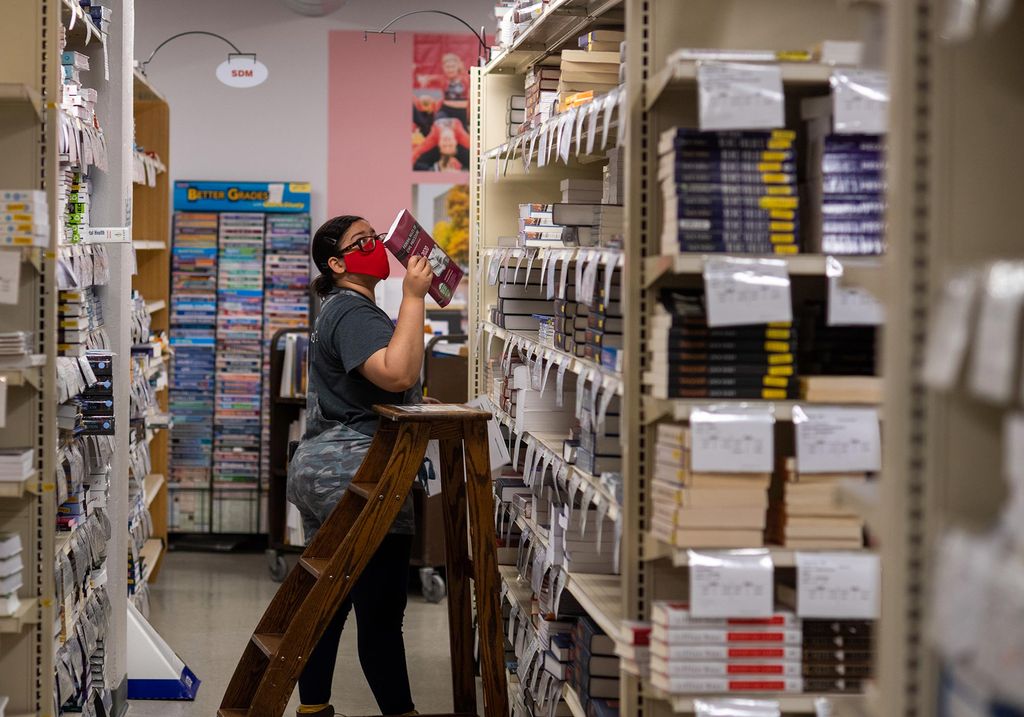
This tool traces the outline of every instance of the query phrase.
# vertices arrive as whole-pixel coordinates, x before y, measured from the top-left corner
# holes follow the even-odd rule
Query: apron
[[[297,507],[302,518],[307,544],[326,520],[350,484],[363,461],[373,439],[337,421],[324,417],[318,399],[318,382],[310,371],[306,410],[306,430],[288,466],[287,499]],[[412,497],[410,492],[389,532],[401,534],[415,534],[415,521]]]

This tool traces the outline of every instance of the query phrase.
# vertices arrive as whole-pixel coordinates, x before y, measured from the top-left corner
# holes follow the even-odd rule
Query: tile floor
[[[278,586],[270,580],[264,556],[172,552],[166,556],[157,582],[152,586],[150,621],[202,681],[196,702],[133,701],[129,715],[136,717],[215,717],[224,688],[255,625]],[[406,649],[414,699],[420,712],[443,712],[452,710],[446,603],[429,604],[419,595],[411,592],[405,622]],[[379,713],[359,666],[355,645],[356,625],[352,619],[343,636],[333,688],[333,705],[340,714],[370,715]],[[298,700],[296,691],[285,715],[293,715]]]

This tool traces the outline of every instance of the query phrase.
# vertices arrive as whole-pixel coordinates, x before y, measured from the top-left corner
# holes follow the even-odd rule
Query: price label
[[[884,134],[888,130],[889,85],[887,72],[882,71],[855,69],[843,69],[834,71],[830,79],[833,103],[833,127],[836,134]]]
[[[877,326],[884,322],[884,307],[870,292],[858,287],[842,286],[841,279],[843,272],[843,265],[833,257],[827,257],[826,272],[828,277],[827,326],[854,326],[858,325]]]
[[[705,261],[703,274],[704,278],[708,320],[709,327],[745,325],[792,321],[792,305],[788,270],[784,261],[771,259],[743,259],[728,257],[712,257]]]
[[[773,610],[773,563],[767,550],[744,550],[705,552],[689,550],[690,604],[693,617],[765,617],[771,615]]]
[[[780,66],[776,64],[757,65],[753,64],[702,61],[698,65],[699,117],[700,129],[704,131],[781,128],[785,123],[784,94]]]
[[[793,421],[796,431],[797,466],[800,473],[827,473],[877,471],[881,468],[880,430],[877,410],[870,408],[835,407],[815,407],[803,405],[793,408]]]
[[[834,552],[821,552],[807,553],[798,551],[796,555],[797,575],[797,614],[803,618],[850,619],[874,620],[880,616],[880,563],[877,555]]]
[[[711,408],[692,411],[690,418],[692,437],[692,469],[699,472],[737,472],[770,473],[774,467],[774,416],[770,409],[751,408],[747,410],[733,408],[721,411]]]

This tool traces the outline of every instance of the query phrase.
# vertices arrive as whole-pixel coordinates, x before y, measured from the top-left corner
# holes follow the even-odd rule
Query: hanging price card
[[[785,123],[784,96],[780,65],[762,65],[705,61],[698,64],[699,111],[700,129],[704,131],[781,128]]]
[[[690,583],[690,609],[693,617],[763,617],[771,615],[773,610],[773,563],[767,550],[743,550],[704,552],[688,550]]]
[[[771,259],[741,259],[729,257],[711,257],[706,260],[703,273],[705,285],[708,325],[712,327],[759,324],[774,322],[790,322],[792,318],[792,306],[788,270],[784,261]]]
[[[740,472],[771,473],[774,467],[774,417],[772,409],[759,407],[741,408],[733,407],[720,409],[713,406],[703,409],[697,409],[691,412],[690,421],[692,436],[692,469],[698,472]]]
[[[854,619],[872,620],[879,618],[880,598],[880,566],[878,555],[834,552],[798,552],[796,553],[797,575],[797,613],[801,618]]]
[[[888,124],[889,86],[887,73],[880,71],[856,69],[844,69],[834,71],[830,79],[833,103],[833,129],[838,134],[883,134],[887,132]]]
[[[828,473],[878,471],[881,463],[880,430],[877,410],[870,408],[830,407],[801,405],[793,408],[793,421],[796,432],[797,466],[800,473]]]
[[[884,307],[870,292],[858,287],[843,286],[841,282],[843,271],[843,265],[833,257],[828,257],[826,265],[826,273],[828,277],[827,322],[828,326],[848,326],[859,325],[878,326],[884,322]]]

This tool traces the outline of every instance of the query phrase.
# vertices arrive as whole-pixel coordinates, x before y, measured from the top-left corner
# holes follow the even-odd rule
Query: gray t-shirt
[[[310,339],[309,370],[309,386],[317,393],[321,410],[326,419],[338,421],[364,435],[373,436],[380,420],[372,407],[377,404],[409,404],[421,402],[422,389],[419,383],[403,393],[389,392],[375,385],[358,370],[369,357],[389,344],[394,332],[392,320],[376,303],[355,291],[340,289],[328,296],[317,317]]]

